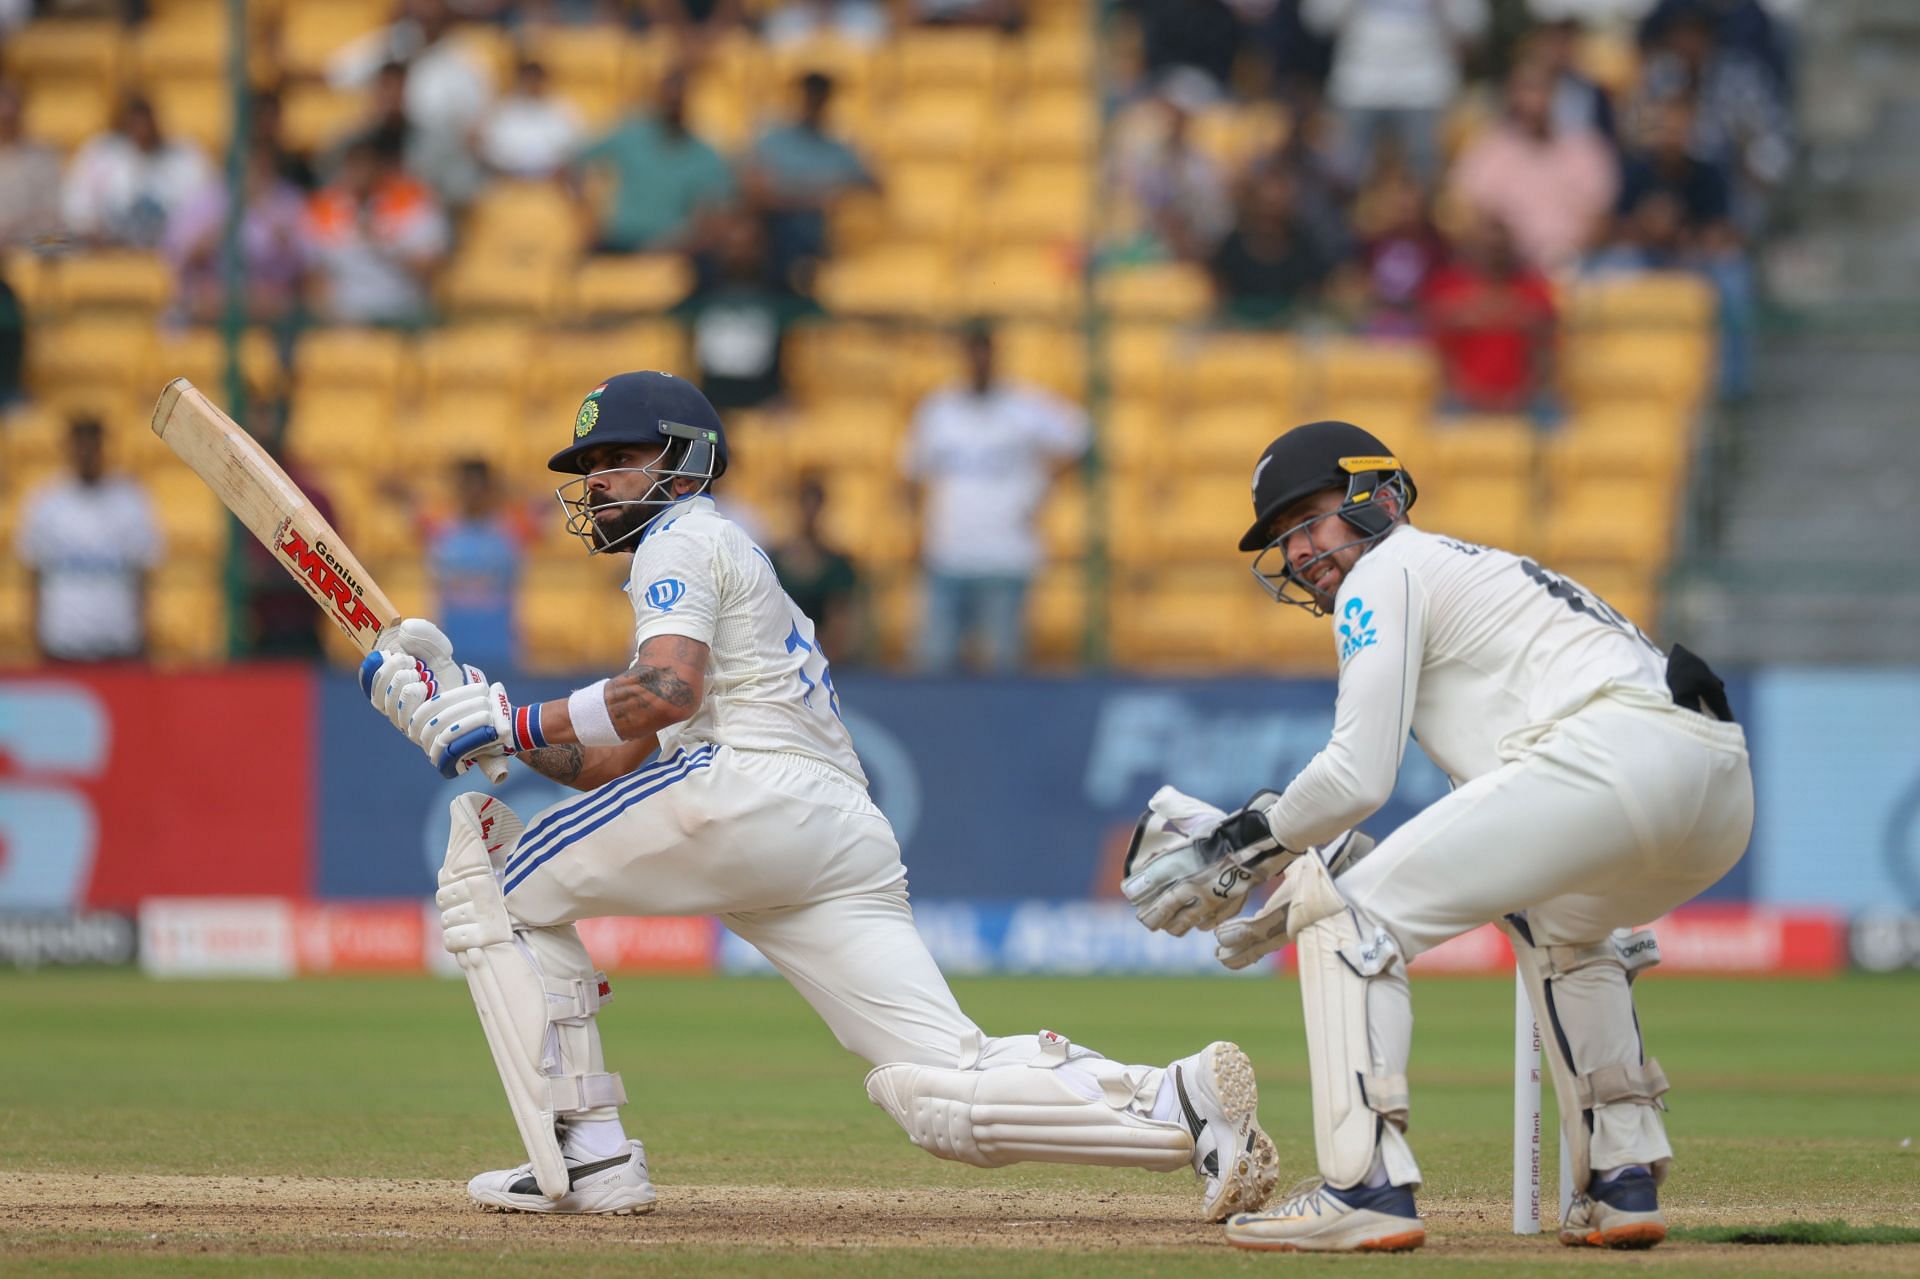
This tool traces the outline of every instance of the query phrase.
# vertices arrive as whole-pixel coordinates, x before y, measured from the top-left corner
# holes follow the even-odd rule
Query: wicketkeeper
[[[1546,1039],[1576,1194],[1559,1238],[1568,1245],[1652,1247],[1667,1233],[1657,1194],[1672,1159],[1662,1117],[1666,1076],[1644,1051],[1629,982],[1639,947],[1616,945],[1611,932],[1665,914],[1723,876],[1747,847],[1754,809],[1748,754],[1720,682],[1702,660],[1678,646],[1664,654],[1632,624],[1577,582],[1502,550],[1427,533],[1407,522],[1417,492],[1412,478],[1381,441],[1349,423],[1322,421],[1292,429],[1267,448],[1253,472],[1254,522],[1239,544],[1273,598],[1331,618],[1340,666],[1333,738],[1282,792],[1263,791],[1236,814],[1211,813],[1169,787],[1155,797],[1129,852],[1125,890],[1150,929],[1215,929],[1219,959],[1236,970],[1293,941],[1305,1011],[1319,1181],[1268,1211],[1231,1217],[1228,1239],[1247,1248],[1342,1251],[1413,1249],[1425,1240],[1414,1198],[1421,1176],[1409,1143],[1407,1066],[1412,1022],[1406,963],[1452,937],[1492,921],[1508,932]],[[1391,795],[1410,732],[1456,788],[1379,844],[1355,828]],[[1235,919],[1252,885],[1278,874],[1278,888],[1256,914]]]

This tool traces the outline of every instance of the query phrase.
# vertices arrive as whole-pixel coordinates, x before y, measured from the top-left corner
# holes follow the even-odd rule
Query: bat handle
[[[477,762],[479,767],[492,785],[497,786],[501,784],[507,779],[509,772],[507,759],[501,755],[484,756]]]
[[[437,655],[428,664],[435,677],[446,688],[466,683],[466,667],[453,661],[450,650],[443,655]],[[490,755],[477,760],[477,764],[491,785],[498,786],[506,780],[509,774],[508,762],[503,755]]]

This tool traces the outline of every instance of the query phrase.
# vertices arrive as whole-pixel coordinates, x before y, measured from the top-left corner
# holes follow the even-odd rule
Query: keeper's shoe
[[[1575,1196],[1559,1232],[1560,1243],[1572,1247],[1588,1246],[1621,1249],[1649,1249],[1666,1239],[1667,1226],[1658,1204],[1657,1185],[1650,1171],[1634,1169],[1601,1184],[1596,1178],[1585,1194]]]
[[[547,1198],[540,1190],[529,1162],[512,1169],[481,1173],[468,1182],[468,1194],[487,1211],[580,1214],[637,1215],[653,1211],[657,1195],[650,1181],[644,1149],[639,1140],[629,1140],[626,1152],[607,1159],[580,1159],[566,1155],[571,1189],[557,1200]]]
[[[1316,1177],[1269,1211],[1234,1216],[1225,1225],[1228,1242],[1241,1248],[1275,1251],[1352,1252],[1400,1252],[1419,1248],[1425,1241],[1424,1223],[1417,1214],[1412,1188],[1391,1186],[1335,1190]]]
[[[1194,1139],[1193,1166],[1202,1183],[1204,1220],[1218,1223],[1230,1215],[1259,1208],[1271,1194],[1278,1177],[1278,1159],[1274,1145],[1257,1123],[1258,1092],[1253,1068],[1245,1053],[1234,1043],[1220,1041],[1170,1067],[1183,1118]]]

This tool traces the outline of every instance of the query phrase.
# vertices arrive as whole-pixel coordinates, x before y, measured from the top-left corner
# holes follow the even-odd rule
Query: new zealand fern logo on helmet
[[[606,390],[606,384],[602,383],[588,392],[576,418],[575,427],[575,438],[586,437],[597,424],[600,413],[599,397]]]

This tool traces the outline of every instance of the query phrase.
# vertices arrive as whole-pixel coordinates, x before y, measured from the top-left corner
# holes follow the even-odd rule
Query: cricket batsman
[[[729,462],[722,422],[694,385],[660,371],[618,375],[588,393],[552,469],[575,477],[558,490],[569,528],[592,553],[628,553],[636,654],[627,669],[550,702],[522,705],[472,667],[459,687],[439,688],[429,669],[452,656],[444,635],[423,619],[403,622],[397,648],[371,653],[359,671],[364,692],[451,779],[487,755],[502,754],[585,794],[523,820],[484,793],[458,796],[438,895],[447,946],[464,969],[529,1162],[472,1178],[468,1193],[485,1208],[554,1213],[643,1213],[655,1204],[643,1148],[618,1118],[628,1091],[604,1060],[595,1018],[610,988],[590,962],[573,922],[594,916],[712,914],[760,951],[819,1013],[844,1047],[872,1063],[866,1091],[927,1152],[987,1168],[1028,1160],[1196,1171],[1210,1222],[1263,1205],[1277,1177],[1276,1151],[1258,1125],[1254,1071],[1238,1046],[1219,1041],[1164,1067],[1119,1064],[1053,1033],[988,1038],[961,1010],[915,929],[898,842],[871,798],[814,625],[785,594],[766,555],[707,495]]]
[[[1328,420],[1294,428],[1268,447],[1253,471],[1254,522],[1239,544],[1273,598],[1331,618],[1340,665],[1333,737],[1282,792],[1263,791],[1237,813],[1195,818],[1195,800],[1163,787],[1140,822],[1123,887],[1149,929],[1214,929],[1220,961],[1236,970],[1293,941],[1304,1007],[1319,1178],[1269,1210],[1232,1216],[1229,1242],[1253,1249],[1330,1251],[1411,1250],[1426,1238],[1414,1199],[1422,1177],[1407,1137],[1412,1014],[1405,964],[1450,938],[1492,921],[1507,931],[1545,1036],[1576,1191],[1560,1242],[1614,1248],[1651,1248],[1667,1234],[1657,1195],[1672,1159],[1662,1117],[1667,1077],[1644,1049],[1629,982],[1651,939],[1619,944],[1612,932],[1658,917],[1720,879],[1746,849],[1754,814],[1749,756],[1718,677],[1683,647],[1664,654],[1632,624],[1576,582],[1502,550],[1435,535],[1408,523],[1414,480],[1380,440],[1352,424]],[[1355,828],[1391,795],[1410,731],[1455,789],[1377,844]],[[1278,888],[1255,914],[1235,919],[1252,885],[1278,874]]]

